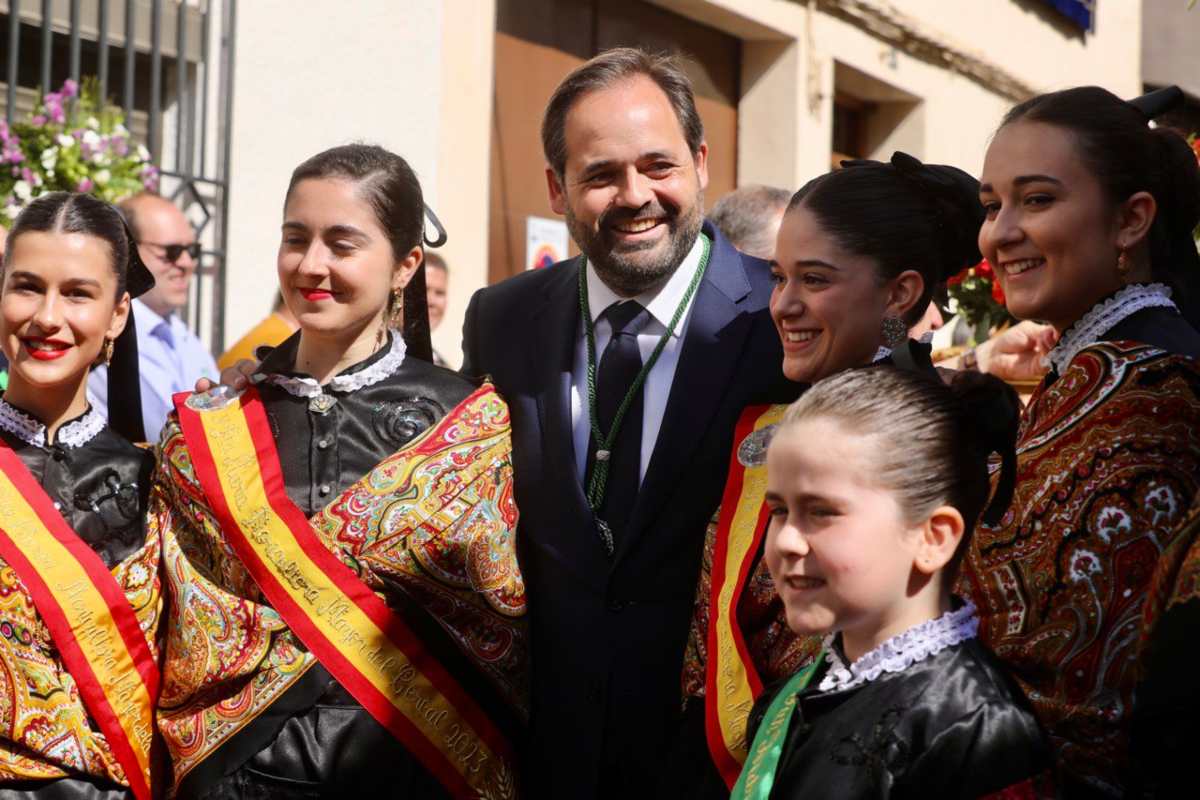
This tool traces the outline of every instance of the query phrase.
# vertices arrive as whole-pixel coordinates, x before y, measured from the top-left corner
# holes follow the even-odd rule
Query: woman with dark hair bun
[[[980,196],[987,215],[979,236],[980,248],[993,264],[1013,315],[1052,324],[1060,339],[1049,355],[1052,370],[1028,403],[1018,443],[1017,484],[1011,511],[997,524],[980,528],[972,542],[964,565],[964,587],[981,611],[981,636],[1013,670],[1050,735],[1067,796],[1175,796],[1191,775],[1191,729],[1200,707],[1190,665],[1191,640],[1200,626],[1200,552],[1196,536],[1200,476],[1200,335],[1187,319],[1195,319],[1200,262],[1191,234],[1200,218],[1200,171],[1185,142],[1173,132],[1147,124],[1179,90],[1168,90],[1128,103],[1095,86],[1040,95],[1011,109],[987,151]]]
[[[793,195],[780,228],[771,269],[776,284],[769,307],[784,348],[783,371],[787,378],[805,386],[845,370],[882,363],[936,376],[928,346],[908,339],[908,329],[923,317],[937,284],[981,259],[976,236],[983,217],[976,180],[955,167],[926,164],[897,151],[889,163],[856,161],[810,182]],[[764,533],[765,447],[786,406],[747,408],[735,430],[729,478],[719,515],[708,528],[693,622],[684,662],[685,725],[690,731],[674,760],[682,766],[667,777],[671,783],[688,785],[691,794],[717,796],[731,787],[746,759],[745,716],[763,685],[788,676],[819,650],[820,639],[795,637],[785,625],[782,606],[762,558]],[[697,771],[699,760],[713,765]]]
[[[444,797],[515,797],[517,788],[512,748],[528,712],[524,583],[517,565],[508,407],[492,390],[430,363],[422,267],[426,210],[417,178],[402,158],[376,146],[350,145],[321,152],[296,168],[285,196],[278,269],[281,293],[301,330],[265,356],[240,397],[227,386],[180,401],[163,434],[151,520],[164,531],[165,575],[170,594],[160,726],[173,766],[174,794],[179,798]]]
[[[86,386],[91,367],[102,362],[137,385],[136,341],[132,335],[130,300],[154,284],[117,209],[91,196],[58,192],[35,198],[15,220],[0,274],[0,343],[11,370],[0,404],[0,793],[5,798],[149,799],[160,788],[151,784],[159,765],[152,749],[155,704],[159,687],[160,538],[144,521],[155,458],[129,441],[141,432],[114,428],[87,403]],[[140,424],[141,408],[123,409],[116,403],[113,418]]]

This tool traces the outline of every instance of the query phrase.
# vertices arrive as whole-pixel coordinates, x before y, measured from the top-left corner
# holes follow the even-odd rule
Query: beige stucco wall
[[[284,194],[291,171],[303,160],[327,147],[359,140],[377,143],[404,156],[416,171],[432,206],[436,207],[440,191],[438,180],[440,103],[442,96],[442,0],[357,0],[352,4],[328,3],[296,3],[289,0],[258,0],[238,4],[230,170],[230,191],[225,333],[228,345],[269,312],[277,286],[275,263]]]
[[[1143,82],[1158,85],[1175,83],[1194,97],[1200,98],[1200,5],[1189,9],[1186,3],[1173,0],[1142,0],[1144,13],[1142,43],[1143,41]]]
[[[902,125],[877,142],[873,157],[886,158],[893,149],[904,149],[928,161],[956,164],[974,173],[980,169],[989,136],[1014,99],[979,81],[906,53],[900,46],[824,10],[837,2],[778,0],[650,0],[658,4],[743,37],[743,96],[739,111],[739,183],[768,183],[793,188],[828,169],[831,149],[832,101],[836,72],[849,70],[887,87],[889,93],[918,101]],[[1097,83],[1127,97],[1140,92],[1141,4],[1136,1],[1099,3],[1094,32],[1082,35],[1031,0],[841,0],[844,7],[873,8],[903,20],[930,40],[992,67],[1038,92],[1084,83]]]

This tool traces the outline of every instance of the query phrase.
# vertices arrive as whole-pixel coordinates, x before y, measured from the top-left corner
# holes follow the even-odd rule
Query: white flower
[[[21,201],[27,203],[32,197],[32,188],[30,184],[24,180],[15,181],[13,188],[13,194]]]
[[[93,148],[99,147],[101,143],[101,136],[94,130],[84,130],[81,139],[83,144],[85,144]]]
[[[127,136],[129,133],[129,129],[122,123],[117,123],[114,128],[114,133],[124,136]]]
[[[66,134],[58,134],[55,138],[60,147],[65,149],[74,146],[75,142],[74,138]]]
[[[947,306],[952,315],[958,313],[959,309],[959,305],[957,299],[953,297],[950,297]]]
[[[57,162],[58,154],[58,148],[54,147],[50,147],[43,151],[40,158],[40,162],[42,166],[47,172],[52,174]]]
[[[144,161],[150,161],[150,153],[144,145],[140,144],[137,147],[137,153],[139,160]]]
[[[98,119],[93,116],[89,116],[85,123],[88,128],[98,130],[100,127],[100,123]]]
[[[103,169],[96,172],[93,176],[93,180],[97,186],[102,186],[106,184],[110,181],[111,177],[109,170]]]

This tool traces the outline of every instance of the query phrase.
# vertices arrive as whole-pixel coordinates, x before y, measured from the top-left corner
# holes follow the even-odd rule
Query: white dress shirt
[[[612,336],[610,321],[600,316],[611,304],[626,300],[635,300],[650,312],[651,319],[637,338],[643,365],[647,362],[668,326],[699,267],[704,250],[700,235],[682,263],[662,287],[631,298],[620,297],[598,278],[590,262],[586,267],[589,312],[594,325],[597,367]],[[668,401],[681,349],[695,298],[693,294],[684,313],[643,385],[643,412],[639,479],[644,479],[654,449]],[[591,427],[587,398],[587,350],[584,325],[581,319],[577,337],[570,401],[573,435],[578,475],[584,480]]]
[[[148,441],[157,442],[169,412],[174,408],[172,398],[176,392],[192,391],[197,380],[202,377],[216,380],[218,375],[214,359],[205,346],[175,313],[162,318],[137,298],[131,304],[137,331],[141,399],[145,433]],[[93,407],[107,415],[107,368],[101,366],[92,370],[88,384],[88,393]]]

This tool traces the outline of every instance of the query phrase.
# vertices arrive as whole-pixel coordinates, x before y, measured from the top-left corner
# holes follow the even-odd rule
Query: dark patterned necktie
[[[619,407],[635,381],[643,365],[637,337],[651,319],[649,312],[636,301],[624,301],[609,306],[603,314],[612,327],[612,336],[603,353],[597,373],[596,386],[597,421],[603,434],[608,435]],[[640,483],[641,440],[643,416],[643,391],[638,391],[631,401],[611,450],[609,471],[603,501],[596,515],[611,528],[615,546],[622,540],[635,502]],[[598,443],[593,436],[590,440],[586,475],[590,477],[594,467]]]

